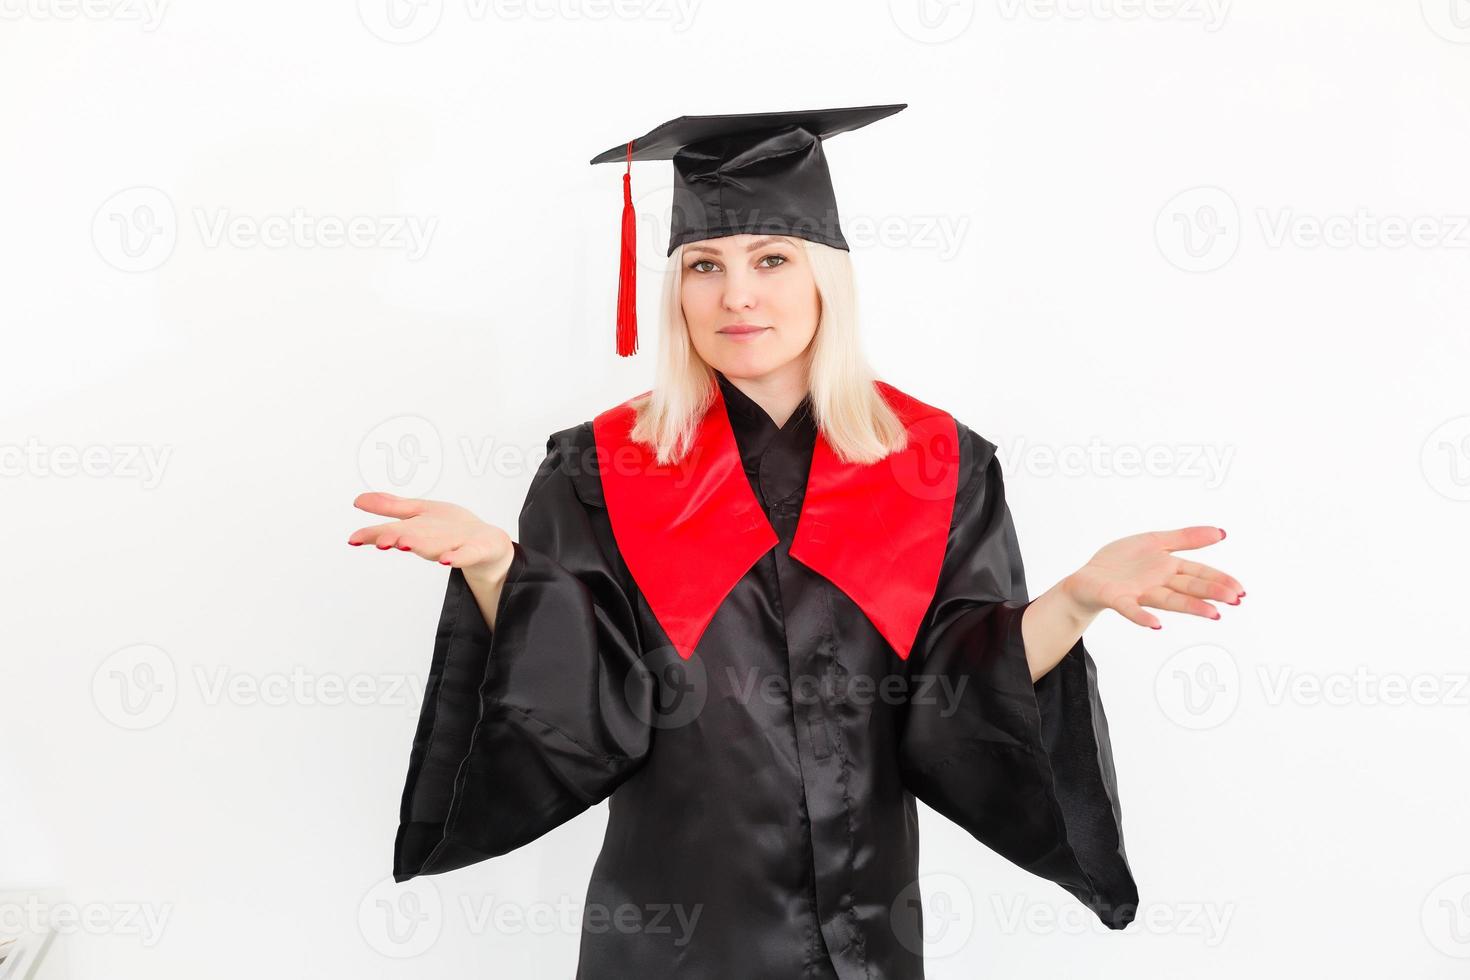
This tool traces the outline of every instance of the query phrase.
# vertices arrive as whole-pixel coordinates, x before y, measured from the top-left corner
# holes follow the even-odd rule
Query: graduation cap
[[[668,253],[687,242],[740,234],[773,234],[801,238],[849,250],[839,226],[835,199],[821,140],[870,124],[906,108],[906,103],[870,106],[778,112],[682,116],[661,124],[643,136],[607,150],[589,161],[593,164],[624,161],[622,229],[617,321],[617,355],[628,356],[636,351],[635,256],[636,225],[631,192],[631,163],[636,160],[673,160],[675,173],[674,204]]]

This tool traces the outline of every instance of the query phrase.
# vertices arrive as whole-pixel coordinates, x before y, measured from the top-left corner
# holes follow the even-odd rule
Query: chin
[[[778,367],[784,362],[781,358],[773,357],[768,353],[732,351],[728,351],[716,362],[712,362],[715,367],[728,377],[750,378],[765,375]]]

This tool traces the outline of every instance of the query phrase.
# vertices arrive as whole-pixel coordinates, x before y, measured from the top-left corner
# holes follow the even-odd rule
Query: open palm
[[[1136,624],[1157,629],[1163,625],[1144,606],[1218,619],[1220,614],[1207,598],[1237,605],[1246,593],[1238,579],[1208,565],[1175,556],[1174,551],[1198,549],[1222,541],[1226,532],[1213,526],[1191,526],[1172,530],[1144,532],[1119,539],[1103,547],[1080,569],[1066,579],[1066,593],[1089,615],[1111,608]]]
[[[381,550],[394,549],[413,552],[423,558],[455,567],[502,567],[509,564],[513,552],[511,539],[506,531],[482,521],[467,509],[448,502],[416,498],[406,498],[383,492],[366,492],[354,498],[354,506],[367,512],[397,519],[387,523],[360,528],[349,536],[348,543],[356,546],[373,543]]]

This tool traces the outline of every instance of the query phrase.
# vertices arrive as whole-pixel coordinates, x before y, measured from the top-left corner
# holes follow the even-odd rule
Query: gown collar
[[[873,383],[906,430],[908,446],[871,465],[842,462],[819,431],[813,437],[808,466],[772,464],[765,452],[774,447],[801,460],[808,420],[796,414],[782,428],[727,381],[715,386],[715,400],[701,418],[687,459],[672,465],[658,465],[649,446],[630,437],[637,417],[632,398],[599,414],[593,420],[599,475],[615,543],[635,582],[679,656],[687,660],[724,599],[760,557],[780,543],[762,496],[777,503],[793,478],[805,486],[789,556],[830,582],[851,599],[903,660],[907,658],[936,587],[949,536],[958,479],[957,424],[951,415],[878,380]],[[737,431],[758,436],[742,447]],[[759,479],[751,480],[747,468],[753,457]],[[769,439],[755,451],[762,433]]]
[[[742,391],[719,371],[714,371],[746,474],[765,507],[769,509],[794,496],[805,487],[818,432],[809,391],[784,424],[779,427],[760,405]]]

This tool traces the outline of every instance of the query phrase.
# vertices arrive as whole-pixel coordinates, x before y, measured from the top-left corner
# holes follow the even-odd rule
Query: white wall
[[[1124,534],[1205,522],[1227,528],[1227,541],[1191,556],[1234,572],[1249,594],[1217,623],[1167,612],[1157,633],[1108,614],[1088,630],[1113,731],[1129,850],[1146,908],[1127,933],[1107,933],[1061,890],[1014,869],[926,811],[923,866],[974,908],[967,934],[929,962],[932,976],[1459,976],[1470,953],[1470,853],[1465,850],[1465,552],[1470,543],[1470,398],[1468,394],[1470,13],[1461,0],[1281,4],[1257,0],[898,0],[877,4],[428,0],[391,23],[383,0],[343,4],[0,0],[4,356],[0,548],[0,888],[94,916],[58,944],[71,978],[569,977],[577,954],[575,921],[606,816],[601,807],[515,854],[428,881],[442,909],[408,944],[386,939],[376,890],[388,873],[402,780],[445,581],[442,566],[343,543],[367,519],[350,501],[369,487],[457,501],[510,528],[548,435],[650,386],[658,267],[643,269],[644,355],[612,355],[621,166],[588,167],[591,156],[676,115],[909,102],[906,112],[826,144],[860,280],[867,348],[884,379],[952,413],[1000,446],[1034,593]],[[298,209],[308,223],[366,218],[367,243],[334,247],[313,229],[269,246],[244,235]],[[647,196],[641,254],[661,261],[667,231],[650,212],[672,181],[668,164],[637,164],[633,189]],[[1152,473],[1119,474],[1134,448],[1157,453]],[[553,912],[550,934],[493,916]],[[131,716],[118,697],[125,679],[150,708]],[[1048,470],[1047,453],[1081,453],[1079,469]],[[366,703],[322,704],[348,681]]]

